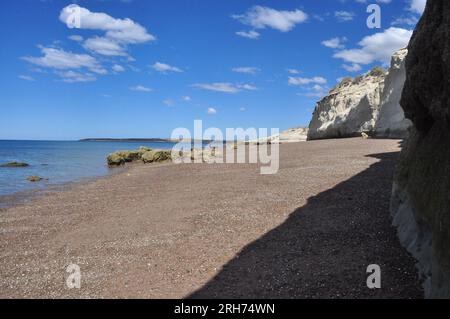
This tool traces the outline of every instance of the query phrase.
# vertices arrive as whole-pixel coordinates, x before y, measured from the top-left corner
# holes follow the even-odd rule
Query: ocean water
[[[16,168],[0,167],[0,207],[2,203],[1,195],[9,195],[20,192],[44,188],[53,185],[82,180],[86,178],[103,176],[115,170],[107,166],[106,158],[109,153],[119,150],[128,150],[137,149],[141,146],[146,146],[155,149],[171,149],[176,143],[162,143],[154,142],[150,143],[136,142],[89,142],[67,141],[0,141],[0,164],[15,161],[29,163],[30,167]],[[35,183],[27,182],[27,177],[33,174],[49,180]]]

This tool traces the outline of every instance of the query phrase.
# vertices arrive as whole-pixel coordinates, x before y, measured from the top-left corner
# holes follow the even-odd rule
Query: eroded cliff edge
[[[359,76],[354,79],[350,78],[345,78],[320,101],[316,105],[309,127],[308,140],[331,138],[336,138],[360,136],[363,132],[379,138],[407,138],[411,121],[405,118],[404,112],[400,105],[400,100],[405,80],[405,61],[408,51],[405,47],[399,50],[392,56],[390,68],[387,73],[380,68],[376,68],[364,75]]]
[[[450,0],[434,0],[428,2],[425,12],[414,33],[409,46],[409,53],[406,59],[406,80],[401,101],[405,114],[413,123],[409,139],[405,143],[395,177],[391,205],[391,209],[401,242],[418,260],[418,266],[424,278],[425,296],[429,298],[450,298]]]

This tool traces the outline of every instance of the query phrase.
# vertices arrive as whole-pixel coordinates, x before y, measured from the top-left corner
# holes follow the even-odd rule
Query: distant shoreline
[[[149,143],[147,142],[160,143],[169,143],[190,142],[204,142],[208,143],[212,141],[210,140],[191,140],[187,139],[183,140],[177,139],[152,138],[87,138],[85,139],[81,139],[77,141],[82,142],[144,142]]]

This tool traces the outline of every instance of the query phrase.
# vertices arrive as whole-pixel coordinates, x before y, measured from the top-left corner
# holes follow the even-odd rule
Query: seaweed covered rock
[[[0,164],[0,167],[9,167],[13,168],[22,167],[26,167],[31,166],[27,163],[21,162],[17,162],[13,161],[15,162],[4,163],[6,164]]]
[[[405,142],[394,180],[393,194],[391,201],[391,209],[401,242],[418,259],[418,266],[424,279],[425,296],[435,298],[450,298],[450,292],[450,40],[450,0],[433,0],[428,2],[423,16],[418,24],[408,47],[409,52],[406,61],[406,79],[401,100],[401,104],[407,117],[413,122],[410,138]]]
[[[138,151],[118,151],[107,156],[108,165],[112,166],[116,166],[121,165],[128,162],[132,162],[140,159],[141,155],[142,154]]]
[[[163,162],[172,160],[171,151],[167,150],[162,150],[156,152],[153,157],[153,162]]]
[[[154,160],[155,152],[151,150],[144,152],[141,157],[142,161],[145,163],[152,163]]]
[[[138,150],[124,151],[119,151],[108,155],[107,160],[109,166],[119,166],[129,162],[142,161],[145,163],[162,162],[169,161],[172,159],[170,150],[163,150],[155,151],[147,147],[141,146]]]

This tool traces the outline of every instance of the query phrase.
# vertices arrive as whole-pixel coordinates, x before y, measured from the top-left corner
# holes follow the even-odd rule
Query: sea
[[[17,193],[42,189],[54,185],[80,181],[86,179],[104,176],[113,172],[115,168],[109,168],[106,161],[108,154],[120,150],[132,150],[144,146],[154,149],[171,149],[176,143],[164,142],[136,142],[96,141],[24,141],[0,140],[0,165],[14,161],[28,163],[29,167],[12,168],[8,167],[0,167],[0,206],[2,206],[5,196]],[[30,176],[38,176],[45,179],[40,182],[31,183],[26,178]]]

